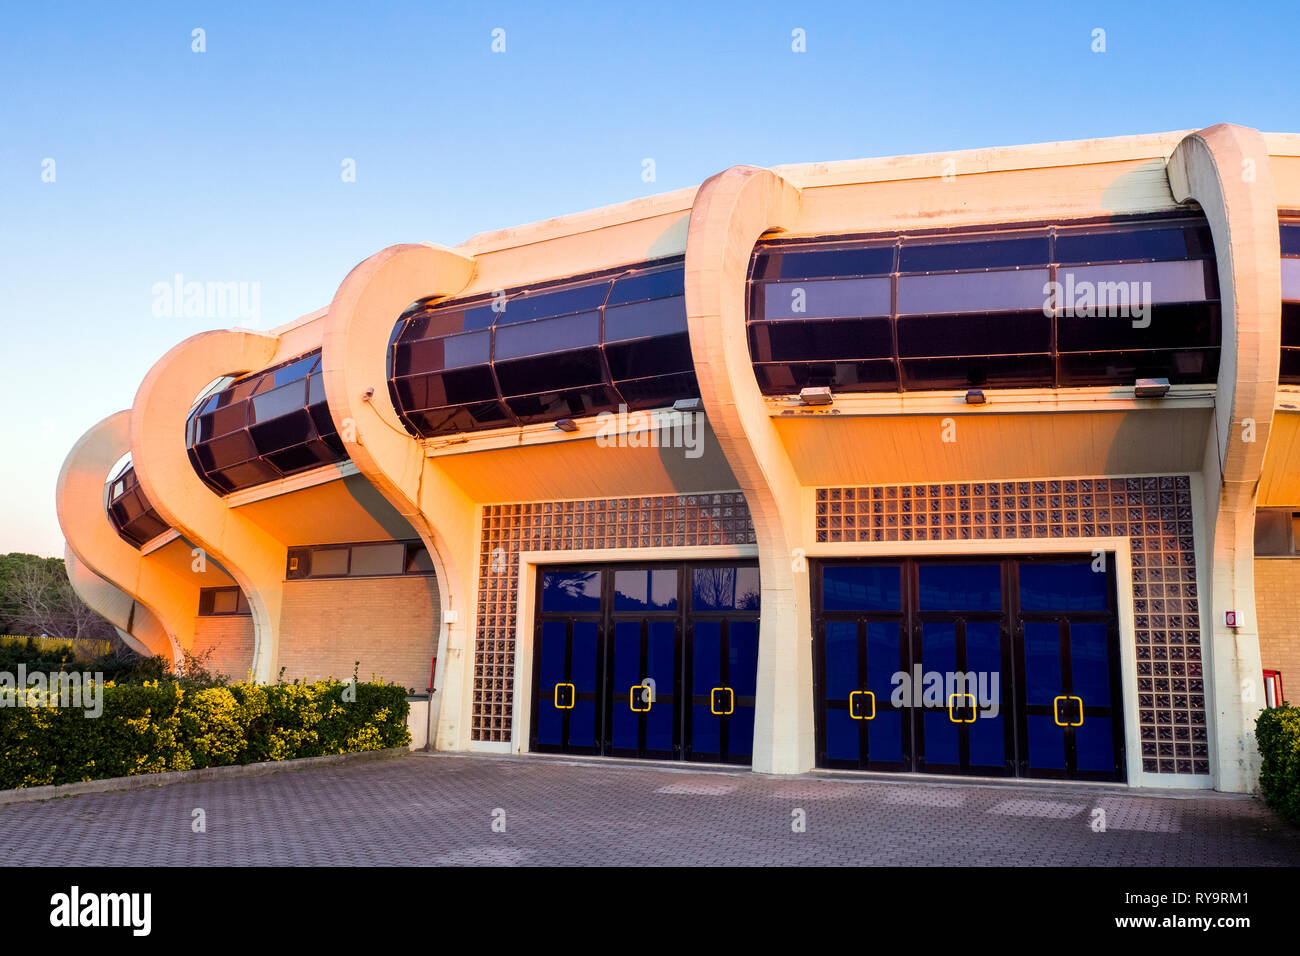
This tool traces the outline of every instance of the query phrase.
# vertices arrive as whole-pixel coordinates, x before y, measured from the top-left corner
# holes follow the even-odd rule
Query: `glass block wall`
[[[509,741],[511,733],[519,552],[754,544],[754,526],[742,493],[734,492],[494,505],[484,507],[481,538],[471,739],[478,741]]]
[[[1209,774],[1209,759],[1190,479],[1186,475],[819,488],[816,494],[816,531],[818,543],[1080,538],[1127,536],[1131,544],[1141,763],[1144,772]]]

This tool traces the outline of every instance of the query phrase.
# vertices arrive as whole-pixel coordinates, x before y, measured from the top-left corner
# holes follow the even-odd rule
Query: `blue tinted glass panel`
[[[1026,562],[1019,565],[1019,597],[1021,609],[1028,612],[1049,611],[1106,611],[1108,606],[1108,576],[1104,571],[1093,572],[1091,561],[1077,561],[1066,563],[1052,563]]]
[[[747,756],[752,755],[754,726],[754,711],[752,707],[743,707],[738,705],[732,715],[723,719],[728,720],[728,756]]]
[[[572,622],[572,656],[571,681],[575,686],[577,695],[596,695],[598,679],[596,663],[597,653],[598,625],[594,622]],[[572,746],[596,747],[596,705],[594,699],[584,700],[578,699],[571,713],[568,744]]]
[[[553,292],[519,295],[507,300],[505,308],[497,315],[497,327],[541,318],[595,310],[603,304],[610,287],[608,280]]]
[[[898,314],[923,314],[953,312],[1004,311],[1036,311],[1041,314],[1047,298],[1044,288],[1051,274],[1046,270],[1020,270],[984,273],[901,277],[898,283]]]
[[[566,612],[571,613],[600,612],[600,600],[601,576],[599,570],[576,570],[550,571],[543,573],[541,608],[543,612]]]
[[[1063,693],[1061,676],[1060,637],[1059,625],[1054,622],[1024,622],[1024,643],[1027,701],[1028,705],[1043,705],[1052,706],[1055,698]]]
[[[1027,265],[1043,265],[1051,261],[1047,236],[1008,239],[987,239],[941,242],[923,242],[905,241],[900,252],[899,272],[927,272],[966,269],[970,270]]]
[[[870,761],[898,763],[903,759],[902,742],[902,716],[899,712],[882,710],[878,706],[876,717],[867,723],[869,756]]]
[[[889,622],[868,622],[867,627],[867,689],[874,693],[878,704],[889,700],[895,686],[893,678],[900,670],[901,624]]]
[[[643,718],[646,725],[646,747],[652,750],[667,751],[672,749],[676,702],[673,695],[675,674],[675,625],[668,621],[653,621],[648,624],[647,664],[647,676],[653,680],[655,688],[655,696],[650,713]]]
[[[704,699],[705,703],[693,705],[691,749],[697,753],[720,753],[720,717],[712,713],[708,702],[712,688],[720,686],[721,621],[701,621],[695,623],[692,641],[692,696]]]
[[[1288,257],[1300,257],[1300,224],[1288,224],[1280,224],[1280,242],[1282,255]]]
[[[782,252],[779,247],[758,259],[754,277],[790,279],[887,275],[893,270],[894,247],[891,245],[833,250]]]
[[[633,686],[641,683],[643,676],[640,672],[641,642],[640,638],[641,628],[640,622],[619,622],[615,624],[612,651],[613,655],[612,746],[622,749],[636,749],[639,745],[640,716],[631,709]],[[641,700],[635,700],[637,707],[645,706]]]
[[[756,567],[711,567],[694,569],[692,576],[692,608],[697,611],[708,610],[757,610],[759,606],[759,573]]]
[[[1107,706],[1111,703],[1110,690],[1110,677],[1111,671],[1106,626],[1101,623],[1083,623],[1073,622],[1070,626],[1070,641],[1071,675],[1073,695],[1083,699],[1085,706]]]
[[[967,565],[920,565],[919,570],[919,606],[921,610],[1001,610],[1001,566],[997,564]]]
[[[763,319],[798,319],[877,316],[888,315],[891,309],[891,280],[884,278],[872,279],[851,279],[767,284],[763,290]]]
[[[857,626],[856,622],[830,621],[825,624],[824,652],[825,658],[825,696],[831,700],[847,700],[851,692],[859,689]]]
[[[1287,302],[1300,302],[1300,258],[1282,259],[1282,301]]]
[[[306,404],[306,380],[302,379],[255,396],[252,400],[255,421],[265,421],[303,408]]]
[[[279,386],[306,377],[320,362],[321,352],[315,352],[307,355],[281,368],[275,370],[272,374],[274,386]]]
[[[901,568],[896,565],[883,565],[861,566],[846,565],[842,566],[826,566],[823,570],[823,610],[901,610]]]
[[[1055,724],[1053,717],[1049,715],[1029,715],[1027,719],[1028,723],[1029,751],[1029,764],[1032,769],[1065,769],[1064,729]]]
[[[1141,259],[1180,259],[1192,254],[1200,255],[1213,250],[1208,236],[1199,236],[1197,230],[1175,227],[1166,229],[1139,229],[1124,231],[1106,231],[1089,233],[1067,232],[1058,235],[1056,239],[1055,258],[1060,263],[1102,262]]]
[[[1108,717],[1097,717],[1089,716],[1084,718],[1084,723],[1074,730],[1076,749],[1076,769],[1083,771],[1110,772],[1116,770],[1112,719]]]
[[[542,623],[540,646],[538,650],[540,667],[538,686],[538,723],[537,736],[540,744],[562,745],[562,726],[563,712],[555,707],[554,686],[559,683],[567,683],[564,666],[566,651],[566,624],[558,621]]]
[[[441,367],[446,369],[466,367],[485,364],[490,360],[491,332],[486,330],[446,337],[440,341],[443,352]]]
[[[1000,623],[969,621],[966,626],[966,671],[975,679],[975,688],[967,686],[966,691],[975,695],[979,715],[969,729],[969,756],[971,764],[993,768],[1003,767],[1005,760],[1004,715],[1006,710],[1002,698],[1002,644]],[[996,710],[996,716],[988,715],[992,710]]]
[[[959,761],[957,725],[949,719],[947,708],[946,681],[944,686],[931,690],[925,696],[926,704],[937,709],[924,714],[924,755],[927,764],[955,764]],[[956,625],[951,622],[922,622],[922,661],[924,674],[938,673],[942,678],[956,670]],[[937,701],[930,700],[937,695]]]
[[[688,330],[684,296],[667,299],[655,300],[614,308],[606,308],[604,315],[604,342],[612,342],[682,333]]]
[[[946,709],[924,712],[924,726],[923,755],[927,765],[932,766],[941,764],[954,765],[959,764],[959,742],[958,725],[949,719]]]
[[[650,299],[658,299],[684,295],[684,268],[677,268],[632,276],[616,281],[608,297],[607,306],[613,306]]]
[[[1136,310],[1151,304],[1199,302],[1212,298],[1206,284],[1206,265],[1201,259],[1180,261],[1079,267],[1057,270],[1062,305],[1072,305],[1078,314],[1107,317],[1135,315],[1140,318],[1142,313]]]
[[[599,341],[599,313],[589,312],[525,324],[513,325],[496,330],[495,357],[498,361],[532,355],[546,355],[567,350],[596,346]]]
[[[859,729],[860,721],[853,719],[846,708],[837,708],[825,707],[824,720],[826,755],[828,759],[835,760],[857,761],[861,760],[859,737]]]
[[[733,621],[730,625],[728,655],[729,686],[733,688],[737,697],[753,697],[756,693],[756,679],[758,659],[758,622],[750,621]]]
[[[671,611],[677,608],[677,571],[671,569],[632,569],[616,571],[614,577],[614,611]]]

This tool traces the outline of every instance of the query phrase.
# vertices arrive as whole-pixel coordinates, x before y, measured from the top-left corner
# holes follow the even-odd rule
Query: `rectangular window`
[[[378,576],[403,574],[405,568],[406,550],[402,543],[356,546],[351,547],[351,561],[349,569],[349,576]]]
[[[434,573],[433,563],[427,550],[419,540],[365,543],[288,549],[286,576],[290,581],[309,578],[398,576],[403,574],[425,575]]]
[[[1260,556],[1288,556],[1296,553],[1295,548],[1297,525],[1297,517],[1290,509],[1274,508],[1259,508],[1256,513],[1254,540],[1255,555]]]
[[[891,298],[891,280],[887,278],[867,278],[796,282],[769,283],[764,287],[762,319],[797,319],[884,316],[890,314]]]
[[[247,601],[239,587],[206,588],[200,589],[199,616],[250,615],[251,611]]]

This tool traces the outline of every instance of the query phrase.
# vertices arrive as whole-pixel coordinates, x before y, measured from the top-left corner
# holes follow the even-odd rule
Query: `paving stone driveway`
[[[793,778],[655,765],[545,758],[416,753],[392,759],[0,807],[0,850],[12,864],[141,865],[287,864],[292,865],[660,864],[1047,865],[1295,865],[1300,863],[1300,831],[1281,822],[1257,799],[1220,794],[1162,795],[1117,789],[951,784],[820,774]],[[206,811],[207,833],[191,832],[192,810]],[[1098,807],[1105,811],[1106,832],[1094,832],[1090,824]],[[504,810],[505,833],[492,830],[496,809]],[[796,809],[804,813],[806,832],[792,832]]]

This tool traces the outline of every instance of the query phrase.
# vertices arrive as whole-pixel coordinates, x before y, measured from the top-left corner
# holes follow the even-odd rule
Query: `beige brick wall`
[[[280,632],[279,666],[284,668],[284,679],[350,678],[357,660],[359,679],[369,680],[372,675],[422,693],[427,691],[439,624],[439,599],[434,576],[396,577],[290,581],[285,583]]]
[[[1256,601],[1262,665],[1266,669],[1281,670],[1285,694],[1292,702],[1300,700],[1300,558],[1259,558],[1254,564]]]
[[[207,669],[212,672],[224,674],[235,680],[247,680],[251,668],[254,646],[254,630],[251,615],[197,617],[195,623],[195,638],[193,652],[198,655],[210,648],[213,652],[207,663]]]

